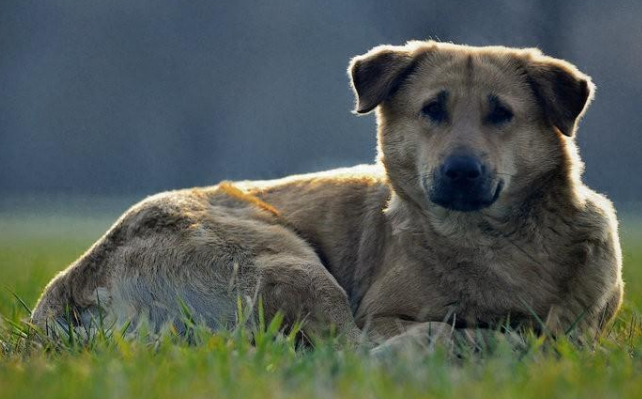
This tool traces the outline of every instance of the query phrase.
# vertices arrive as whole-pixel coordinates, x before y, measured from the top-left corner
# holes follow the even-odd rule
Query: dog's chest
[[[500,249],[446,251],[436,251],[426,257],[424,261],[415,265],[417,274],[421,283],[417,296],[420,300],[422,308],[418,319],[429,318],[449,317],[454,314],[470,323],[491,323],[506,317],[518,318],[530,316],[534,313],[544,317],[559,293],[559,279],[555,272],[555,260],[543,251],[530,253],[530,249],[510,246]]]

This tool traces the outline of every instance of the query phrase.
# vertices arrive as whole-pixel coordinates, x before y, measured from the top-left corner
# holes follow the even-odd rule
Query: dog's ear
[[[528,64],[528,79],[536,98],[542,108],[545,117],[551,125],[557,128],[563,134],[570,137],[574,134],[577,123],[584,113],[594,94],[594,86],[590,78],[581,72],[574,66],[567,62],[544,56],[537,56]]]
[[[375,47],[366,54],[355,57],[351,60],[348,70],[357,99],[356,112],[360,114],[364,114],[369,112],[391,95],[409,73],[415,59],[413,50],[407,46],[393,46],[386,45]]]

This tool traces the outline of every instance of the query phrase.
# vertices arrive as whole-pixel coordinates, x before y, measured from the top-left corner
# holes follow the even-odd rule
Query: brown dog
[[[179,320],[179,297],[198,318],[214,329],[234,324],[237,294],[252,301],[261,295],[268,317],[281,309],[288,322],[304,317],[308,333],[336,325],[351,340],[357,340],[364,330],[374,342],[407,332],[439,327],[484,327],[507,321],[536,326],[541,319],[552,332],[563,332],[574,326],[587,333],[598,333],[615,314],[622,300],[621,257],[615,213],[610,202],[581,183],[582,166],[573,137],[577,123],[592,98],[593,83],[571,64],[542,55],[538,50],[461,46],[429,41],[397,46],[380,46],[352,61],[349,70],[358,100],[357,113],[377,112],[380,161],[375,165],[263,182],[244,182],[159,194],[132,207],[88,252],[49,283],[32,316],[38,326],[62,317],[67,306],[71,306],[77,322],[85,322],[101,307],[114,322],[147,319],[157,326]]]

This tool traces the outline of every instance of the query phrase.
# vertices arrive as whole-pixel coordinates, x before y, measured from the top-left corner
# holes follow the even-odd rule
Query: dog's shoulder
[[[596,192],[583,185],[579,191],[581,201],[579,209],[572,221],[573,227],[571,241],[574,247],[582,250],[578,252],[579,256],[569,262],[580,266],[581,276],[580,280],[584,281],[586,287],[605,286],[609,287],[616,286],[621,286],[621,279],[622,257],[618,231],[618,223],[614,207],[611,201],[603,195]]]
[[[609,242],[616,238],[618,233],[618,222],[615,209],[613,203],[605,196],[594,191],[586,186],[582,186],[579,191],[581,200],[580,212],[576,213],[576,226],[586,235],[586,239],[590,241],[603,242]]]

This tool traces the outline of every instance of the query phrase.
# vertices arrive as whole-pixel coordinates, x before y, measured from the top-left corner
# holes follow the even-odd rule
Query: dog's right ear
[[[356,113],[364,114],[369,112],[391,95],[407,76],[415,58],[413,52],[405,46],[393,46],[386,45],[376,47],[365,54],[352,58],[348,70],[357,100]]]

